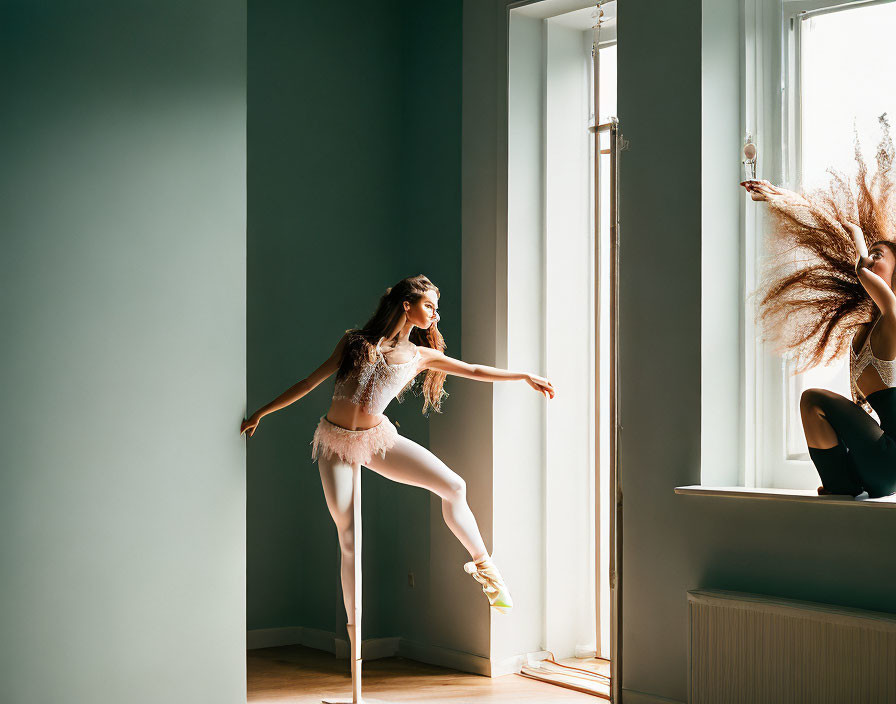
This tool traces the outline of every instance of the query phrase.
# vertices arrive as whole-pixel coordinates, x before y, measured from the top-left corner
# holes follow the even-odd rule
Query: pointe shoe
[[[470,561],[464,564],[464,570],[472,575],[474,579],[482,585],[482,589],[488,599],[491,606],[502,613],[509,613],[512,608],[513,604],[509,591],[501,575],[490,556],[485,557],[478,561]]]

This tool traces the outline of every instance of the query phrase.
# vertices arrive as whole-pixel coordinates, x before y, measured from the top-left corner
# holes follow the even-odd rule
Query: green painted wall
[[[254,410],[312,371],[328,356],[345,328],[364,324],[385,288],[404,276],[425,272],[441,289],[442,328],[451,352],[460,348],[460,148],[461,2],[423,3],[404,1],[301,4],[270,0],[249,5],[248,242],[248,381],[250,409]],[[316,464],[310,460],[310,443],[315,424],[328,408],[333,376],[298,403],[264,419],[248,447],[248,629],[309,626],[344,635],[345,617],[339,580],[339,551],[335,527],[327,510]],[[400,635],[419,637],[428,600],[430,497],[424,489],[393,483],[365,468],[363,475],[364,638]],[[428,446],[428,421],[421,415],[422,401],[411,397],[403,404],[393,403],[387,411],[404,435]],[[407,572],[416,574],[416,588],[407,587]]]
[[[717,153],[701,154],[701,22],[719,22],[703,31],[733,32],[732,12],[713,11],[701,17],[701,3],[677,4],[630,0],[619,3],[619,110],[622,129],[631,147],[621,155],[620,306],[621,467],[624,498],[623,687],[685,702],[687,694],[687,589],[720,588],[896,612],[896,564],[892,559],[894,512],[859,506],[838,506],[675,495],[673,487],[700,483],[701,351],[700,347],[701,265],[701,160],[725,158]],[[736,76],[737,38],[732,36],[726,53],[720,42],[712,42],[719,62],[727,62]],[[720,396],[708,413],[737,413],[735,401]],[[740,142],[731,145],[731,159],[737,158]]]
[[[3,397],[0,496],[0,555],[3,561],[0,663],[0,700],[7,702],[245,702],[245,450],[238,433],[245,397],[245,222],[246,6],[244,0],[32,2],[0,3],[0,154],[2,344],[0,353]]]

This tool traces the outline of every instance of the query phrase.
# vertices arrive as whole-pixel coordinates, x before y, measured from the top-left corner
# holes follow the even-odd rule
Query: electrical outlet
[[[409,572],[408,575],[408,586],[412,588],[415,586],[415,580],[413,572]]]

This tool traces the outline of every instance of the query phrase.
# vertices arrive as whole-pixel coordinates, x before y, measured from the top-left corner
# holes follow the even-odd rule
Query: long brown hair
[[[403,302],[408,301],[413,305],[430,289],[440,296],[439,290],[424,274],[403,279],[390,288],[382,295],[374,313],[363,327],[346,330],[346,340],[336,377],[337,381],[343,378],[363,363],[372,363],[376,361],[376,344],[380,338],[389,334],[400,324],[405,315]],[[401,404],[406,390],[413,387],[416,395],[424,394],[422,413],[428,417],[429,407],[441,413],[441,401],[449,395],[443,388],[447,373],[429,369],[420,382],[419,375],[410,381],[396,396]],[[414,327],[409,336],[410,341],[417,345],[444,351],[447,346],[435,322],[426,329]]]
[[[768,202],[767,255],[762,263],[761,283],[752,296],[759,297],[756,320],[762,324],[762,338],[773,342],[779,352],[788,351],[794,355],[797,373],[828,363],[846,353],[857,327],[874,319],[876,307],[858,279],[855,269],[856,253],[853,238],[840,222],[849,221],[860,225],[868,247],[876,243],[887,244],[896,255],[896,215],[893,208],[893,179],[894,150],[886,114],[879,117],[882,136],[875,155],[876,171],[870,178],[856,132],[855,157],[858,166],[854,191],[849,179],[841,172],[829,168],[830,181],[827,186],[801,195],[801,199],[773,196]]]

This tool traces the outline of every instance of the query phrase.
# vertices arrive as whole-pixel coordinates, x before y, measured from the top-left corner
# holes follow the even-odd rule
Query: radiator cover
[[[689,592],[689,704],[783,703],[800,704],[896,703],[896,615],[731,591],[695,590]]]

